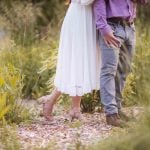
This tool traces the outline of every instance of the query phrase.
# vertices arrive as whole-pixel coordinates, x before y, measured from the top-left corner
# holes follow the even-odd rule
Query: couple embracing
[[[45,118],[50,121],[53,119],[52,114],[53,107],[59,96],[63,93],[68,94],[72,99],[72,105],[69,113],[70,119],[81,119],[82,115],[80,109],[81,98],[84,94],[89,93],[93,90],[100,89],[101,99],[106,115],[106,121],[108,125],[120,127],[128,120],[128,116],[122,112],[121,108],[122,94],[126,78],[131,69],[131,63],[135,47],[135,31],[134,20],[136,16],[136,5],[147,3],[145,0],[71,0],[69,3],[69,7],[63,23],[61,31],[57,66],[55,80],[54,82],[55,88],[50,95],[44,96],[40,98],[43,103],[43,113]]]

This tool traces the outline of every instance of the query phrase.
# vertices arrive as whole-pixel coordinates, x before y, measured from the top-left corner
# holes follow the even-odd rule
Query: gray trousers
[[[101,100],[105,110],[106,114],[107,115],[111,114],[118,113],[118,110],[121,109],[122,94],[122,90],[123,90],[126,78],[131,69],[131,63],[134,52],[135,46],[135,29],[134,24],[129,26],[127,25],[123,25],[125,26],[118,24],[109,22],[108,24],[109,24],[114,32],[114,34],[120,41],[120,46],[119,48],[113,47],[115,46],[109,47],[107,46],[104,41],[102,36],[100,35],[101,58],[102,60],[101,71],[100,80],[100,84]]]

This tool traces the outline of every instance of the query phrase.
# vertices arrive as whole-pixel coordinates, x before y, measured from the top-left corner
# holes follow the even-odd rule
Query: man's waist
[[[128,26],[132,26],[130,25],[134,24],[134,20],[132,21],[130,21],[127,19],[122,18],[118,17],[113,17],[111,18],[107,18],[107,22],[109,22],[122,25],[123,26],[127,25]]]

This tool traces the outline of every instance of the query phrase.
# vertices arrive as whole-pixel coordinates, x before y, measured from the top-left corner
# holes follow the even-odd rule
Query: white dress
[[[93,16],[92,9],[92,5],[88,2],[94,0],[72,0],[64,20],[61,31],[59,48],[58,55],[58,59],[55,79],[54,82],[55,87],[56,86],[57,90],[62,92],[63,93],[68,94],[71,96],[81,96],[87,93],[91,92],[95,89],[99,89],[99,85],[100,71],[99,49],[97,48],[96,35],[96,28]]]

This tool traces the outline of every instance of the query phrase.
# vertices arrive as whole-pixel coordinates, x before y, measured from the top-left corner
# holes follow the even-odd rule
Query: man
[[[102,62],[101,70],[100,83],[101,99],[105,109],[106,114],[106,118],[107,124],[120,127],[124,125],[124,118],[127,122],[128,118],[121,110],[122,91],[124,87],[125,80],[127,76],[131,69],[131,61],[134,53],[135,45],[135,33],[134,20],[136,16],[136,3],[143,4],[147,2],[144,0],[95,0],[94,5],[94,12],[96,23],[97,28],[100,32],[100,42]]]

